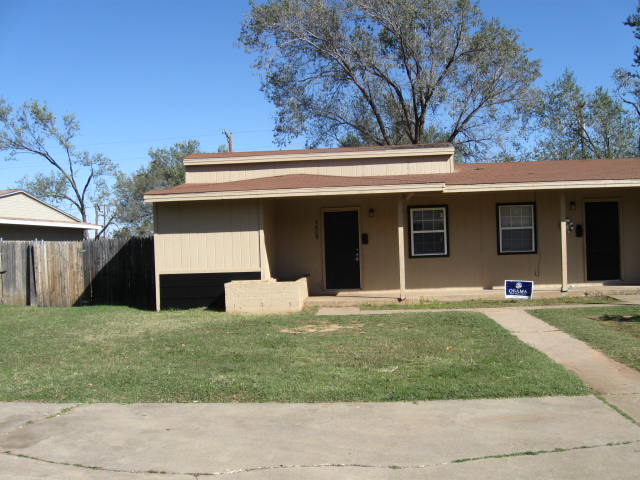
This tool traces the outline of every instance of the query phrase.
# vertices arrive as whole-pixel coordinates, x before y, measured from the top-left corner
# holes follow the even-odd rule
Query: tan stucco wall
[[[260,271],[259,232],[259,201],[249,200],[241,200],[233,202],[216,202],[212,201],[192,202],[166,203],[156,205],[155,240],[156,274],[213,273]]]
[[[397,288],[398,274],[397,238],[395,234],[396,209],[395,196],[375,196],[331,197],[288,200],[275,200],[276,258],[272,271],[277,278],[293,279],[308,275],[310,292],[316,294],[324,289],[323,260],[323,234],[322,215],[323,209],[350,207],[359,207],[360,233],[369,233],[369,244],[360,246],[362,289],[373,290]],[[374,217],[369,217],[368,210],[374,208]]]
[[[561,281],[560,240],[560,192],[554,191],[461,194],[435,194],[415,195],[407,202],[407,206],[447,205],[449,220],[449,257],[409,258],[408,228],[405,236],[407,288],[477,287],[488,288],[502,284],[505,279],[527,279],[543,285],[559,285]],[[331,197],[274,201],[275,231],[275,261],[271,266],[272,273],[279,278],[297,278],[308,274],[310,293],[319,294],[324,292],[322,231],[322,212],[324,208],[357,207],[360,212],[360,233],[369,233],[369,244],[360,246],[362,290],[390,290],[398,288],[397,195],[365,196]],[[575,224],[583,223],[584,200],[618,200],[620,209],[622,282],[640,283],[640,191],[628,189],[566,190],[567,215]],[[538,253],[532,254],[498,255],[497,248],[496,203],[536,202]],[[568,270],[570,283],[586,283],[585,250],[585,237],[577,238],[574,232],[568,234]],[[372,207],[376,215],[371,219],[367,213]],[[576,201],[576,210],[570,210],[568,204]],[[405,222],[409,223],[405,209]]]
[[[0,224],[0,239],[7,241],[12,241],[23,240],[27,241],[34,240],[60,241],[78,241],[84,239],[84,229],[26,226]]]
[[[186,183],[214,183],[281,175],[304,174],[346,176],[369,176],[441,173],[447,173],[452,171],[453,165],[452,157],[447,155],[413,158],[404,158],[337,160],[323,160],[240,164],[234,165],[186,166]]]
[[[16,194],[0,198],[0,217],[5,218],[9,218],[50,221],[61,221],[68,222],[73,221],[73,219],[33,199],[22,193]]]

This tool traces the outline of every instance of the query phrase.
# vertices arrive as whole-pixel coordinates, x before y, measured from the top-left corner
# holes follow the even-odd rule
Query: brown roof
[[[0,190],[0,196],[6,195],[8,194],[20,192],[22,190],[16,189],[10,189],[6,190]]]
[[[430,175],[415,175],[410,177],[417,180],[409,182],[407,178],[401,177],[376,176],[362,177],[350,177],[304,174],[286,175],[265,177],[221,183],[188,183],[166,190],[153,190],[146,193],[146,195],[192,193],[237,191],[312,188],[362,186],[393,185],[412,183],[442,183],[437,180],[433,180]]]
[[[349,177],[302,174],[276,176],[220,183],[189,183],[165,190],[153,190],[146,193],[153,195],[237,191],[337,187],[414,184],[429,184],[464,185],[538,182],[612,180],[640,179],[640,158],[632,159],[578,160],[461,164],[456,165],[454,173],[387,176]]]
[[[352,147],[313,149],[283,150],[265,151],[231,152],[209,153],[194,153],[184,158],[187,159],[231,158],[236,157],[259,156],[296,154],[315,153],[329,153],[352,152],[362,152],[386,150],[412,149],[425,148],[437,148],[452,147],[451,143],[436,143],[432,144],[391,145],[378,146]]]

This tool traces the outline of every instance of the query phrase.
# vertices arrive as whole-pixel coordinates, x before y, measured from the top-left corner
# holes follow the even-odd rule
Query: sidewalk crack
[[[21,429],[27,426],[43,422],[52,418],[58,417],[66,414],[83,404],[79,403],[68,407],[66,407],[55,413],[45,416],[34,419],[30,419],[22,423],[12,430],[0,433],[0,436],[6,436],[12,434]]]
[[[452,461],[451,463],[463,463],[471,461],[512,457],[525,456],[533,456],[545,454],[559,453],[578,450],[589,449],[618,446],[640,443],[640,440],[634,440],[632,441],[610,442],[605,444],[591,445],[585,445],[567,448],[556,448],[549,450],[526,451],[497,455],[491,455],[479,457],[463,458]]]
[[[102,471],[114,473],[147,474],[182,476],[192,476],[196,480],[202,477],[210,477],[230,475],[259,471],[292,469],[315,468],[362,468],[392,470],[410,470],[425,469],[438,466],[500,458],[524,456],[531,456],[565,452],[578,450],[620,446],[640,443],[640,439],[631,441],[611,442],[605,444],[587,445],[565,448],[556,448],[548,450],[526,451],[458,459],[428,464],[404,465],[383,465],[356,463],[330,463],[308,464],[286,464],[261,466],[232,469],[226,469],[222,471],[208,472],[179,472],[159,470],[131,470],[100,467],[67,462],[59,462],[22,454],[8,450],[0,452],[2,454],[55,465],[75,467],[82,469]]]
[[[619,414],[624,417],[635,425],[640,427],[640,423],[634,418],[619,407],[613,404],[606,399],[603,395],[599,394],[594,394],[595,397],[611,408]]]

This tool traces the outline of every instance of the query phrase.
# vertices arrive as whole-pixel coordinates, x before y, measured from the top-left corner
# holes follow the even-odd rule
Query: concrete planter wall
[[[225,284],[225,295],[226,311],[232,313],[266,314],[281,313],[291,313],[301,311],[308,296],[308,290],[307,279],[303,277],[295,281],[279,282],[274,279],[264,280],[248,280],[232,281]]]

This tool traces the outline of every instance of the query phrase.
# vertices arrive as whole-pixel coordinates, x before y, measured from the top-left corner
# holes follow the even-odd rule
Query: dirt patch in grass
[[[291,329],[287,328],[279,330],[282,333],[296,334],[309,333],[329,333],[334,332],[345,329],[361,329],[364,327],[364,323],[360,323],[347,325],[332,324],[324,323],[319,324],[311,324]]]

